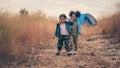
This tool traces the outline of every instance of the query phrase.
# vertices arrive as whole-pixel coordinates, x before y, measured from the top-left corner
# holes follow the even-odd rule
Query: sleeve
[[[58,25],[57,23],[54,35],[57,36]]]
[[[78,33],[81,34],[81,27],[79,23],[78,24]]]
[[[97,21],[96,20],[92,15],[88,14],[87,13],[86,19],[88,20],[88,24],[93,26],[97,25]]]

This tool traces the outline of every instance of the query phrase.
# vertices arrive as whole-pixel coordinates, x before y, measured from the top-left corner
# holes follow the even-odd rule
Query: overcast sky
[[[0,10],[4,11],[8,10],[7,11],[15,12],[16,13],[17,11],[18,13],[21,8],[25,8],[31,12],[32,11],[42,10],[44,12],[48,15],[55,16],[57,16],[58,18],[59,14],[64,13],[68,15],[69,11],[72,10],[78,10],[82,12],[83,13],[91,13],[93,16],[98,17],[103,13],[104,13],[103,11],[104,11],[106,12],[105,13],[113,11],[114,11],[115,7],[114,8],[114,4],[116,1],[120,1],[120,0],[0,0]]]

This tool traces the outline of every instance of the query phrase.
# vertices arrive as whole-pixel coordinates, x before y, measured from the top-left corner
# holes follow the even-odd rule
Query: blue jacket
[[[79,27],[78,28],[80,34],[81,32],[81,27],[85,22],[87,20],[86,24],[93,26],[97,25],[97,21],[96,20],[92,15],[88,14],[81,14],[80,17],[77,17],[77,22],[79,23]]]
[[[59,23],[56,25],[55,36],[59,37],[60,35],[60,24],[62,23]],[[69,33],[69,34],[73,34],[72,33],[69,22],[66,21],[65,24],[67,29]]]
[[[81,27],[85,22],[85,20],[87,20],[87,24],[95,26],[93,25],[97,25],[97,21],[96,20],[92,15],[88,14],[81,14],[80,17],[77,17],[77,21]]]

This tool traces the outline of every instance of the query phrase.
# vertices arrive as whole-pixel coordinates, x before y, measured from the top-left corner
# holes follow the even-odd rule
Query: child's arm
[[[55,32],[53,38],[54,40],[57,35],[58,25],[57,23]]]

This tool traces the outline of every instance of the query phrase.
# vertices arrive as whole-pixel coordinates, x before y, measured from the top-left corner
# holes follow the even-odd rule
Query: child
[[[70,39],[71,43],[70,46],[71,44],[70,49],[71,50],[70,53],[72,53],[73,47],[74,44],[74,53],[76,56],[77,52],[78,47],[77,49],[77,47],[78,43],[77,45],[78,40],[78,36],[80,33],[80,26],[78,22],[77,21],[77,15],[79,14],[75,13],[77,12],[71,11],[69,15],[71,18],[70,24],[71,26],[72,34]]]
[[[70,34],[72,33],[70,27],[69,22],[66,21],[66,15],[65,14],[61,14],[59,17],[59,22],[56,27],[55,36],[53,37],[54,39],[56,35],[57,38],[58,36],[58,41],[57,45],[58,51],[56,54],[58,57],[60,54],[61,49],[62,51],[63,42],[65,42],[65,48],[67,52],[67,55],[70,56],[71,55],[70,52]]]

